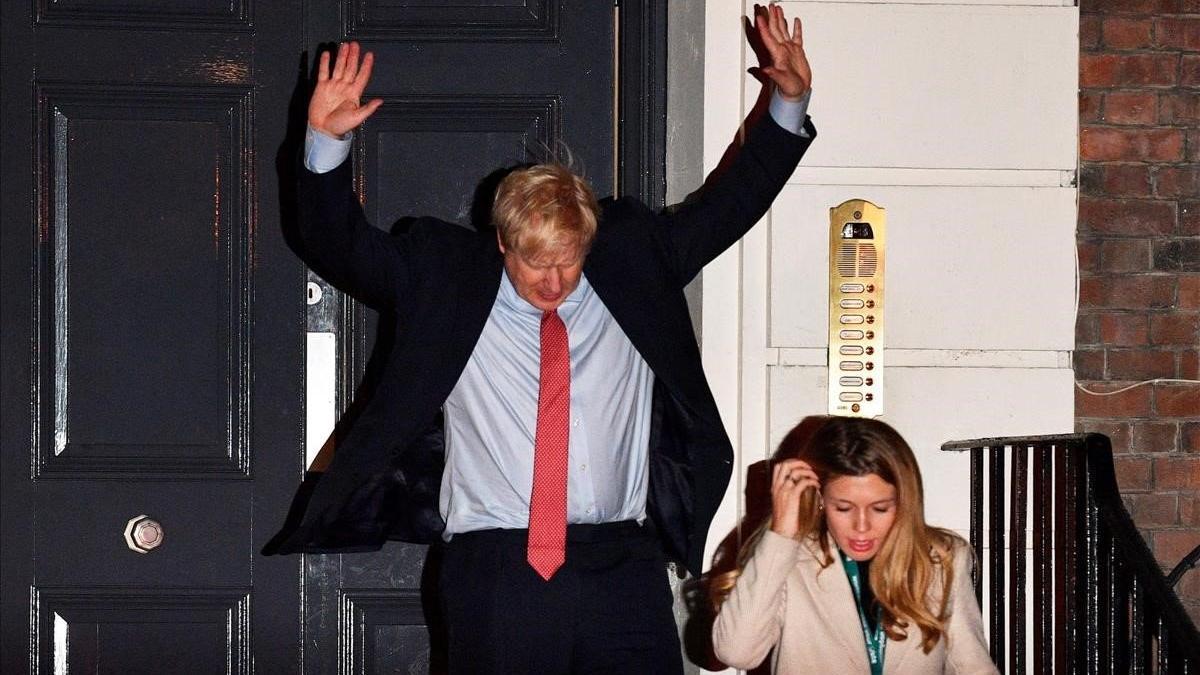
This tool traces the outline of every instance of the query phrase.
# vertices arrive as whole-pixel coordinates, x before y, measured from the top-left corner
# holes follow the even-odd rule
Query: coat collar
[[[824,552],[816,541],[807,538],[803,545],[808,555],[803,555],[800,563],[805,569],[805,573],[801,575],[808,591],[813,599],[817,614],[836,637],[847,659],[847,672],[869,672],[863,636],[850,584],[836,558],[833,564],[823,568]],[[826,539],[830,550],[836,550],[831,539]],[[892,649],[889,643],[888,652]]]
[[[674,333],[663,333],[664,329],[672,329],[677,324],[668,324],[663,314],[661,288],[648,286],[631,280],[632,272],[617,250],[613,247],[604,227],[600,227],[582,269],[591,287],[640,355],[647,363],[656,376],[672,393],[686,392],[688,396],[696,394],[695,382],[690,385],[680,379],[686,369],[677,360],[683,351],[669,346]]]
[[[869,667],[861,624],[848,579],[837,557],[836,545],[827,534],[826,543],[835,556],[834,562],[827,567],[821,567],[825,554],[818,542],[808,539],[803,544],[807,555],[803,555],[799,564],[804,567],[806,573],[801,575],[808,591],[814,600],[817,613],[835,635],[847,657],[847,672],[868,673]],[[911,635],[903,641],[888,640],[885,652],[884,665],[884,674],[897,674],[905,672],[905,662],[914,651],[920,652],[919,631],[916,636]]]
[[[479,262],[467,270],[469,281],[463,285],[462,304],[454,314],[458,330],[457,334],[473,336],[462,347],[466,350],[456,361],[460,366],[451,383],[451,387],[458,378],[476,344],[499,293],[504,272],[503,257],[496,246],[494,234],[481,233],[481,237],[473,244],[478,247],[475,260]]]
[[[899,641],[889,640],[885,655],[884,668],[885,675],[896,675],[907,672],[911,672],[911,669],[907,670],[906,661],[913,653],[921,653],[920,644],[922,638],[918,629],[914,635],[910,634],[905,640]]]

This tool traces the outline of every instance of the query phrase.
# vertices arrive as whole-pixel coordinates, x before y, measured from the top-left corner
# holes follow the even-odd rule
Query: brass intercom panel
[[[828,369],[829,413],[833,415],[875,417],[883,413],[882,367],[884,250],[886,223],[885,210],[865,200],[849,200],[830,210],[829,329]]]

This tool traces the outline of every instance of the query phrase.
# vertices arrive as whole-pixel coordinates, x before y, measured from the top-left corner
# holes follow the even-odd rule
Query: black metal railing
[[[944,443],[943,451],[971,451],[971,543],[979,562],[974,579],[977,598],[986,611],[991,655],[1001,672],[1086,674],[1200,673],[1200,634],[1180,603],[1125,508],[1116,483],[1110,440],[1101,434],[993,438]],[[1032,555],[1031,580],[1027,579],[1027,544]],[[1031,618],[1032,642],[1027,641],[1026,625]],[[1027,594],[1032,600],[1032,618],[1026,607]],[[981,577],[986,572],[986,594]],[[984,557],[985,532],[988,552]]]
[[[1188,553],[1172,570],[1167,577],[1168,585],[1174,588],[1185,574],[1196,566],[1200,561],[1200,546],[1197,546]]]

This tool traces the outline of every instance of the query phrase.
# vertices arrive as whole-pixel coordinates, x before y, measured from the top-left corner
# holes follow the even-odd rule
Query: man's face
[[[527,258],[500,243],[499,248],[504,257],[504,265],[509,278],[519,296],[541,311],[555,310],[578,285],[582,274],[584,256],[575,248],[556,251],[546,251],[535,259]]]

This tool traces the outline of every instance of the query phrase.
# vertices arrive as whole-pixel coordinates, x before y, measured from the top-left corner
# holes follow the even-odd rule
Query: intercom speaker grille
[[[847,242],[840,244],[838,250],[836,264],[840,277],[870,277],[876,275],[878,259],[876,247],[873,243],[857,242]]]

